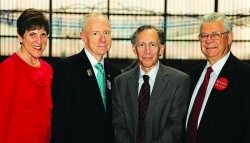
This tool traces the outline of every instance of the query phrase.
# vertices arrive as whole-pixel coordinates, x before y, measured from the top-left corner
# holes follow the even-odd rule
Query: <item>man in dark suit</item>
[[[84,21],[82,31],[80,34],[81,40],[85,43],[85,48],[80,53],[64,59],[58,63],[54,69],[53,86],[53,105],[52,128],[52,132],[51,143],[113,143],[113,137],[111,115],[111,89],[112,81],[120,72],[106,60],[102,57],[109,51],[111,44],[111,29],[109,21],[107,17],[100,13],[91,13],[86,15]],[[98,63],[104,65],[104,74],[101,74],[103,82],[99,85],[97,79],[99,70],[94,66]],[[101,89],[101,84],[106,86]]]
[[[164,65],[159,62],[159,57],[164,53],[165,39],[165,35],[163,31],[149,25],[145,25],[138,28],[133,35],[131,41],[134,54],[137,55],[139,64],[137,66],[115,78],[112,90],[112,106],[113,120],[112,120],[115,136],[116,143],[177,143],[181,138],[182,121],[185,114],[186,107],[189,91],[189,76],[182,72],[173,68]]]
[[[191,81],[191,92],[190,102],[187,114],[186,123],[186,143],[250,143],[250,87],[250,67],[248,64],[244,63],[235,57],[230,50],[233,39],[232,25],[233,25],[232,21],[224,15],[219,13],[213,13],[204,16],[201,22],[199,38],[202,52],[206,58],[207,61],[198,65],[190,75]],[[205,90],[202,102],[199,97],[203,97],[198,93],[203,85],[202,82],[205,76],[208,67],[213,70],[208,78],[210,78],[207,83],[208,85]],[[196,112],[198,105],[200,109]],[[194,116],[195,111],[197,116]]]

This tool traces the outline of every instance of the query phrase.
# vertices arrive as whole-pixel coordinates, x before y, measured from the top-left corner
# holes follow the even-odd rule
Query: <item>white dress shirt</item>
[[[138,88],[139,86],[138,91],[138,95],[139,97],[139,92],[142,85],[144,81],[142,76],[145,74],[146,75],[150,76],[149,77],[150,92],[150,97],[152,92],[152,91],[156,76],[159,69],[159,62],[158,60],[157,65],[154,65],[156,66],[152,68],[154,69],[152,69],[146,74],[144,72],[141,68],[141,65],[140,68],[139,80],[138,83],[139,84]]]
[[[84,50],[90,62],[95,74],[95,75],[97,79],[97,74],[98,70],[94,67],[97,63],[101,63],[103,66],[104,69],[104,58],[100,61],[102,62],[98,62],[94,57],[94,56],[91,55],[87,48],[84,48]],[[105,73],[105,70],[104,71]]]

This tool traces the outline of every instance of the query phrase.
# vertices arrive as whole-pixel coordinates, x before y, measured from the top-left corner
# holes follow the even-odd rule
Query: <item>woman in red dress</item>
[[[17,21],[17,36],[21,45],[19,50],[10,56],[0,64],[0,143],[49,143],[50,133],[50,124],[52,104],[51,99],[51,91],[52,69],[50,65],[41,59],[39,58],[45,49],[47,44],[47,39],[49,32],[49,25],[48,20],[41,11],[34,9],[26,9],[20,16]]]

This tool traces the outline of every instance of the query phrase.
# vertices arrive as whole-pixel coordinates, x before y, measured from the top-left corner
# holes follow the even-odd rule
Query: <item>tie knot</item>
[[[99,71],[103,73],[103,65],[101,63],[97,63],[94,67]]]
[[[144,82],[148,82],[149,78],[149,77],[150,76],[146,75],[141,76],[143,77]]]
[[[214,71],[213,70],[210,66],[209,66],[207,69],[207,74],[211,75],[209,74]]]

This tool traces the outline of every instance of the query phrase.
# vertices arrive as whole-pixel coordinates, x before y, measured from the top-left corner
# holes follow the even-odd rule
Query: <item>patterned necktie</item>
[[[214,70],[210,67],[208,67],[207,70],[205,77],[202,84],[201,85],[199,89],[193,105],[189,118],[187,128],[187,134],[186,138],[187,142],[185,143],[196,143],[197,138],[197,134],[198,120],[201,108],[203,103],[207,88],[210,78],[210,73]]]
[[[97,79],[99,88],[101,93],[102,99],[105,109],[106,111],[106,86],[104,73],[103,66],[101,63],[97,63],[94,67],[98,70],[97,75]]]
[[[145,129],[145,121],[147,109],[150,97],[150,93],[149,76],[147,75],[143,75],[143,77],[144,83],[143,83],[139,92],[138,103],[138,111],[139,109],[138,113],[139,117],[138,118],[138,128],[137,143],[144,143]]]

